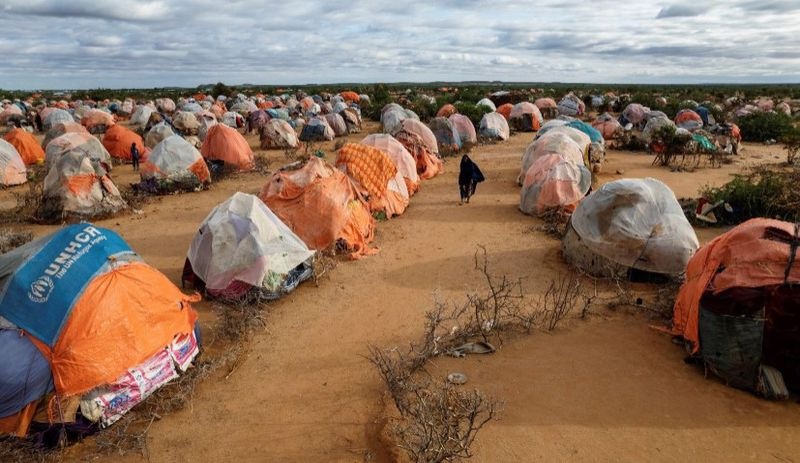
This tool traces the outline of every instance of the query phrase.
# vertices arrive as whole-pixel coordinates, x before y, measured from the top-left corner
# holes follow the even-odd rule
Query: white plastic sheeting
[[[539,215],[553,209],[564,209],[570,211],[585,196],[591,185],[591,173],[582,165],[577,164],[556,153],[551,153],[538,158],[527,171],[523,181],[519,207],[522,212],[529,215]]]
[[[197,177],[189,168],[196,162],[203,160],[202,156],[195,146],[191,144],[178,135],[172,135],[159,143],[149,154],[147,158],[147,162],[157,167],[157,171],[149,172],[142,170],[141,175],[143,179],[154,177],[175,181],[183,181]]]
[[[164,122],[160,122],[152,127],[148,132],[145,137],[145,145],[150,148],[153,148],[157,145],[162,141],[176,134],[168,124]]]
[[[187,257],[195,274],[205,282],[207,289],[214,291],[223,291],[237,280],[257,288],[264,288],[272,292],[280,291],[290,271],[309,260],[314,254],[297,235],[292,232],[259,198],[253,195],[237,192],[229,199],[215,208],[202,223],[190,246]]]
[[[521,184],[531,166],[536,160],[549,154],[558,154],[562,156],[567,160],[577,165],[581,166],[585,165],[584,158],[584,150],[570,136],[565,133],[559,132],[550,132],[538,138],[528,145],[523,155],[521,170],[517,182]]]
[[[492,112],[496,111],[496,106],[493,101],[487,98],[484,98],[477,102],[476,106],[486,106],[490,108]]]
[[[580,202],[571,219],[571,225],[585,246],[594,253],[624,267],[670,275],[678,275],[685,271],[686,265],[699,246],[698,240],[672,190],[661,181],[651,178],[639,179],[624,179],[607,183]]]
[[[27,181],[27,173],[25,165],[20,155],[14,146],[5,140],[0,138],[0,185],[9,186],[22,184]]]
[[[484,114],[480,122],[479,130],[479,134],[483,137],[502,140],[507,140],[510,135],[510,130],[506,119],[500,114],[496,112],[493,112]]]

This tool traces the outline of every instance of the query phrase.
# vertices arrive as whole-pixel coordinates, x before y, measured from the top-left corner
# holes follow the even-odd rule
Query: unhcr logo
[[[28,296],[31,301],[37,303],[43,303],[47,302],[55,286],[53,281],[49,276],[43,275],[36,280],[31,284]]]

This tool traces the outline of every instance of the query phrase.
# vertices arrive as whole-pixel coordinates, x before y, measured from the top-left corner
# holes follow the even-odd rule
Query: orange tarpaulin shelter
[[[357,188],[361,189],[367,198],[371,210],[375,212],[383,211],[387,218],[402,214],[409,204],[409,194],[403,178],[389,155],[380,149],[368,145],[353,143],[347,143],[338,151],[335,165],[348,174]]]
[[[131,161],[131,146],[135,144],[140,155],[141,160],[145,160],[149,149],[145,145],[141,136],[127,128],[120,125],[115,125],[107,130],[102,140],[103,145],[113,157],[126,161]]]
[[[353,259],[376,253],[377,249],[370,247],[370,243],[374,240],[375,222],[366,205],[360,198],[348,176],[318,157],[312,157],[303,165],[294,164],[276,172],[262,189],[259,196],[280,219],[312,249],[319,250],[326,250],[341,243]]]
[[[254,167],[254,157],[253,152],[246,139],[235,129],[224,124],[216,124],[209,128],[201,149],[202,156],[209,160],[220,160],[224,161],[226,166],[232,166],[241,171],[250,170]]]
[[[507,121],[509,121],[511,117],[511,112],[514,106],[510,103],[506,103],[498,107],[496,112],[500,113]]]
[[[353,103],[359,103],[360,99],[359,95],[355,92],[351,91],[345,91],[340,93],[340,95],[346,102]]]
[[[448,118],[452,115],[458,112],[454,105],[448,103],[448,104],[443,105],[438,111],[436,115],[436,117],[443,117]]]
[[[34,136],[30,133],[20,128],[14,128],[5,135],[5,140],[15,147],[23,161],[27,165],[31,165],[43,162],[45,153]]]

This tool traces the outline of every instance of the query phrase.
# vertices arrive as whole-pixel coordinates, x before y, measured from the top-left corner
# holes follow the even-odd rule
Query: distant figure
[[[460,205],[464,203],[469,203],[470,197],[475,194],[477,184],[485,180],[485,178],[478,166],[470,159],[468,155],[464,154],[462,157],[460,164],[459,179],[459,184],[461,199]]]
[[[137,147],[135,141],[131,146],[130,150],[133,168],[134,172],[139,170],[139,164],[140,154]]]

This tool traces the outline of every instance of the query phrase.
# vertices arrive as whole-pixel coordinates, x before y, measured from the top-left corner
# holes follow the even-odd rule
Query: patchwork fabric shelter
[[[121,125],[117,124],[108,129],[103,137],[102,144],[112,157],[125,161],[131,161],[131,147],[135,145],[140,155],[140,159],[146,159],[147,154],[150,150],[145,145],[141,136],[129,129]]]
[[[374,239],[375,222],[366,205],[359,197],[347,175],[319,158],[312,157],[304,163],[295,163],[276,172],[262,189],[259,196],[280,219],[313,250],[325,250],[335,248],[348,253],[351,258],[356,259],[378,252],[369,245]]]
[[[80,133],[88,136],[91,135],[83,126],[76,122],[66,122],[62,123],[58,123],[52,126],[47,132],[40,146],[44,149],[53,139],[58,137],[67,133]]]
[[[184,134],[189,134],[194,133],[200,128],[200,124],[195,113],[184,111],[177,111],[172,118],[172,126]]]
[[[78,219],[87,219],[112,215],[127,207],[117,188],[108,175],[104,166],[79,147],[68,151],[55,158],[53,162],[48,161],[48,171],[43,184],[43,199],[36,216],[48,221],[58,221],[68,217]]]
[[[5,140],[0,140],[0,185],[5,186],[10,186],[19,185],[27,182],[27,171],[24,163],[20,155],[17,151],[15,147]]]
[[[418,175],[423,179],[429,179],[434,177],[444,171],[444,163],[439,157],[428,149],[427,145],[420,136],[414,133],[401,130],[393,135],[408,151],[415,159]]]
[[[14,147],[22,159],[25,165],[31,165],[44,162],[44,151],[34,136],[26,130],[19,128],[14,128],[5,135],[4,139]]]
[[[558,116],[558,109],[557,104],[554,99],[550,98],[537,98],[534,103],[539,109],[543,116],[549,119],[553,118]]]
[[[527,171],[523,180],[519,207],[522,212],[529,215],[540,215],[555,210],[572,212],[591,187],[591,173],[583,166],[569,160],[559,154],[554,153],[545,155],[535,160]]]
[[[471,146],[477,143],[477,134],[473,123],[467,116],[457,113],[450,116],[449,119],[458,133],[463,145]]]
[[[402,121],[400,129],[401,130],[418,135],[421,139],[429,151],[434,154],[438,154],[439,152],[437,138],[431,129],[423,123],[417,119],[413,119],[409,118]]]
[[[555,131],[546,133],[529,144],[523,155],[521,169],[517,182],[521,185],[531,166],[538,159],[550,154],[558,154],[566,160],[571,162],[579,166],[585,165],[584,159],[585,153],[581,146],[566,134],[559,131]]]
[[[208,132],[201,148],[201,153],[206,160],[219,160],[224,162],[226,167],[231,167],[237,170],[242,171],[251,170],[255,166],[254,161],[254,155],[246,139],[235,129],[223,124],[218,124],[209,128]]]
[[[510,120],[512,111],[514,106],[510,103],[506,103],[498,107],[496,112],[500,114],[508,121]]]
[[[644,179],[624,179],[607,183],[581,201],[572,215],[567,233],[562,241],[562,252],[568,262],[595,276],[605,277],[629,275],[631,269],[673,277],[683,273],[689,260],[699,246],[697,238],[673,192],[659,180],[648,178]]]
[[[458,112],[454,105],[448,103],[448,104],[443,105],[437,112],[436,117],[443,117],[448,118],[454,114]]]
[[[260,147],[263,149],[290,149],[299,147],[299,140],[295,131],[288,122],[278,119],[271,119],[259,130],[260,138]]]
[[[389,155],[397,169],[399,174],[403,177],[409,195],[413,195],[419,188],[421,180],[416,167],[416,162],[414,158],[405,147],[405,146],[392,136],[387,134],[371,134],[360,141],[360,144],[374,147],[384,152]]]
[[[360,113],[354,108],[347,108],[338,113],[343,119],[347,128],[347,133],[353,134],[354,133],[360,133],[362,129],[362,119]]]
[[[384,212],[387,218],[403,214],[409,203],[409,194],[403,178],[392,160],[387,153],[371,146],[353,143],[346,143],[337,153],[335,165],[349,176],[357,190],[365,197],[371,211],[376,212]]]
[[[330,113],[323,116],[330,127],[333,131],[336,137],[340,137],[348,134],[347,126],[342,116],[336,113]]]
[[[476,106],[485,106],[489,108],[493,112],[494,112],[498,109],[492,100],[488,98],[484,98],[477,102]]]
[[[624,120],[631,123],[635,126],[640,126],[647,122],[646,117],[647,113],[650,111],[649,108],[637,103],[631,103],[625,107],[622,113]]]
[[[462,142],[460,136],[454,125],[449,119],[442,117],[436,117],[429,122],[429,127],[436,139],[439,153],[445,154],[456,153],[462,148]]]
[[[67,111],[63,109],[54,109],[45,116],[42,116],[43,122],[43,129],[48,132],[53,126],[59,123],[76,122],[72,115]]]
[[[520,102],[512,107],[508,118],[511,126],[520,131],[530,132],[533,131],[538,131],[544,120],[540,110],[533,103],[527,102]]]
[[[478,132],[483,137],[498,140],[507,140],[510,135],[510,130],[506,119],[501,115],[495,112],[494,112],[484,114],[481,120]]]
[[[149,121],[152,114],[155,110],[154,108],[148,105],[141,105],[136,108],[129,121],[130,125],[134,127],[138,130],[143,130]]]
[[[48,172],[53,164],[64,154],[72,151],[84,153],[91,159],[101,164],[106,171],[110,171],[112,167],[111,155],[96,137],[90,134],[70,132],[55,138],[45,147],[45,160]]]
[[[145,137],[145,145],[149,148],[153,148],[162,141],[176,134],[170,125],[166,122],[162,121],[152,126],[147,133]]]
[[[160,142],[149,154],[146,160],[140,167],[140,173],[142,180],[152,180],[162,183],[176,183],[188,185],[200,186],[210,183],[211,177],[207,164],[199,151],[193,146],[178,135],[174,135]]]
[[[261,300],[273,300],[293,290],[299,284],[312,276],[312,260],[315,253],[296,235],[256,196],[238,192],[227,200],[213,209],[200,226],[189,248],[183,274],[184,281],[189,280],[197,287],[203,287],[213,296],[228,299],[239,299],[251,296]]]
[[[585,112],[585,104],[582,100],[572,93],[569,93],[562,98],[557,105],[559,114],[567,116],[576,117],[583,115]]]
[[[0,319],[6,321],[0,335],[4,355],[9,354],[8,347],[25,356],[5,357],[0,375],[15,371],[24,372],[25,377],[0,377],[0,383],[13,385],[9,390],[4,387],[0,393],[0,423],[13,425],[18,436],[26,433],[37,404],[51,388],[60,399],[75,397],[80,399],[80,413],[89,420],[99,422],[101,427],[109,425],[154,391],[186,369],[198,351],[193,329],[197,316],[190,303],[198,299],[185,296],[160,272],[144,263],[115,232],[85,223],[65,227],[0,256]],[[55,406],[49,410],[57,415],[63,411]],[[24,381],[26,377],[33,379],[26,385]],[[75,419],[63,415],[60,420]]]
[[[775,383],[782,383],[793,392],[800,390],[800,365],[797,361],[800,350],[800,267],[796,260],[797,249],[800,244],[800,230],[796,224],[770,219],[756,218],[743,223],[705,245],[688,262],[685,282],[680,288],[674,308],[672,332],[687,341],[690,351],[729,385],[753,391],[771,398],[785,398],[786,391],[774,390]]]
[[[85,113],[81,118],[80,123],[91,133],[103,133],[110,127],[116,124],[114,116],[107,112],[97,109],[92,109]]]
[[[694,111],[690,109],[683,109],[676,114],[675,121],[676,126],[688,130],[693,131],[703,127],[703,121],[700,115]]]
[[[335,135],[334,131],[323,117],[312,117],[303,127],[299,137],[300,141],[309,142],[329,141],[334,139]]]
[[[592,123],[592,127],[599,131],[605,140],[612,140],[617,138],[623,132],[623,128],[618,120],[608,113],[604,113],[596,118]]]

